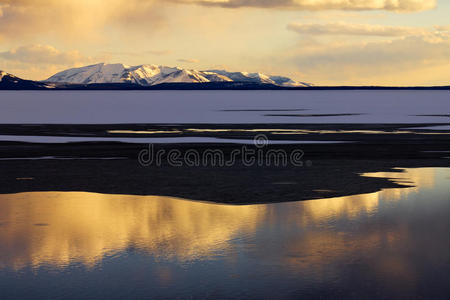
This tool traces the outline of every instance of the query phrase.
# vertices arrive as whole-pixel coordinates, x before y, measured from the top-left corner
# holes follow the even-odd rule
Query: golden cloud
[[[317,84],[335,84],[339,85],[352,84],[399,85],[411,85],[448,84],[447,79],[450,75],[450,35],[442,32],[434,33],[430,32],[426,34],[403,37],[390,40],[355,43],[348,42],[332,43],[323,43],[316,41],[301,42],[296,48],[284,53],[285,63],[295,65],[297,69],[302,70],[303,75]]]
[[[151,32],[163,26],[169,14],[164,10],[174,8],[167,4],[194,4],[209,7],[235,8],[246,7],[269,8],[304,10],[382,10],[402,12],[412,12],[433,9],[436,5],[436,0],[427,0],[423,1],[413,0],[308,0],[163,0],[70,0],[63,1],[50,0],[0,0],[0,37],[7,38],[16,38],[27,34],[31,36],[37,32],[41,34],[64,33],[64,37],[96,35],[100,36],[111,27],[117,26],[122,29],[137,28],[141,29],[145,26],[145,32]]]
[[[57,49],[52,46],[46,45],[40,45],[39,44],[35,45],[23,46],[16,48],[4,52],[0,52],[0,59],[12,61],[16,61],[25,63],[44,64],[71,65],[77,63],[90,62],[92,59],[83,55],[78,51],[61,51]]]
[[[7,70],[8,72],[25,79],[31,79],[40,80],[50,76],[64,69],[72,67],[79,67],[88,64],[109,60],[109,56],[105,54],[93,57],[84,55],[79,50],[71,50],[67,51],[61,50],[49,45],[32,44],[18,47],[6,51],[0,52],[0,69]]]
[[[184,59],[182,58],[177,60],[178,62],[189,63],[199,63],[199,60],[197,59]]]
[[[434,26],[435,30],[436,30],[440,32],[450,32],[450,26],[442,26],[436,25],[438,26]]]
[[[210,6],[217,6],[229,8],[248,7],[273,8],[283,8],[303,10],[383,10],[405,12],[421,11],[431,9],[436,6],[436,0],[426,0],[422,1],[416,0],[398,0],[394,1],[390,0],[355,0],[351,1],[347,0],[172,0],[173,2],[195,4]]]
[[[429,31],[422,28],[380,25],[360,24],[350,24],[341,22],[339,23],[315,24],[291,23],[286,27],[290,30],[301,34],[322,35],[354,35],[377,36],[405,36],[425,34]]]
[[[32,36],[38,33],[42,36],[56,34],[60,37],[66,38],[95,36],[100,38],[105,31],[115,26],[125,29],[138,26],[151,25],[145,28],[147,34],[160,27],[163,21],[161,14],[162,10],[159,1],[119,0],[69,0],[65,1],[45,0],[41,1],[25,0],[12,1],[8,0],[0,0],[0,37],[11,39],[20,38],[24,36]]]

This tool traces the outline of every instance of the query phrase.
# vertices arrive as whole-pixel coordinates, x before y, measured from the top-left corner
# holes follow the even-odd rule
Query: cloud
[[[450,32],[450,26],[442,26],[436,25],[438,26],[434,26],[435,30],[442,32]]]
[[[207,6],[216,6],[228,8],[250,7],[269,8],[282,8],[304,10],[382,10],[404,12],[408,12],[421,11],[431,9],[436,6],[436,0],[170,0],[173,2],[195,4]]]
[[[171,54],[173,52],[170,50],[147,50],[145,51],[103,51],[102,53],[107,55],[116,56],[141,56],[149,54],[151,55],[158,56],[162,56]]]
[[[145,28],[147,35],[166,27],[176,4],[194,4],[206,7],[239,8],[245,7],[304,10],[312,11],[335,10],[355,11],[370,10],[380,10],[402,12],[413,12],[431,9],[436,6],[436,0],[298,0],[63,0],[0,0],[0,39],[21,39],[25,36],[32,37],[39,33],[40,37],[48,35],[52,36],[57,35],[62,38],[75,40],[79,37],[97,39],[101,39],[105,32],[114,28],[124,35],[131,35]]]
[[[294,49],[284,54],[285,64],[290,65],[295,65],[297,70],[300,70],[307,80],[321,84],[378,84],[401,85],[423,84],[431,82],[446,81],[441,84],[447,84],[450,77],[450,34],[430,33],[425,35],[403,37],[392,40],[366,43],[334,43],[324,43],[300,44]]]
[[[0,52],[0,69],[2,69],[17,76],[27,79],[41,80],[41,79],[50,77],[52,75],[62,70],[72,67],[79,67],[85,65],[107,60],[107,56],[92,57],[83,55],[83,54],[76,50],[66,51],[59,50],[52,46],[35,44],[33,45],[23,46],[11,49],[7,51]]]
[[[199,63],[199,60],[197,59],[179,59],[176,61],[180,62],[189,63]]]
[[[80,52],[76,51],[61,51],[51,46],[47,45],[38,45],[34,45],[24,46],[12,49],[4,52],[0,52],[0,59],[5,60],[25,63],[40,64],[65,65],[70,65],[78,63],[86,63],[92,61],[92,59],[88,57],[83,56]]]
[[[21,39],[25,36],[32,37],[37,33],[41,36],[56,35],[65,39],[91,38],[101,39],[105,31],[115,27],[128,33],[133,35],[133,29],[142,29],[144,25],[147,35],[164,26],[164,11],[162,1],[154,0],[67,0],[63,1],[53,0],[0,0],[0,38],[7,39]]]
[[[425,34],[427,31],[421,28],[379,25],[361,24],[335,23],[319,24],[290,23],[287,27],[290,30],[301,34],[316,35],[344,35],[379,36],[405,36]]]
[[[409,12],[430,9],[437,4],[433,0],[221,0],[34,0],[0,0],[0,61],[2,69],[30,78],[42,79],[68,67],[112,60],[130,64],[139,64],[156,59],[154,63],[170,65],[194,63],[199,62],[185,58],[199,58],[203,69],[216,64],[226,64],[231,68],[291,75],[298,71],[304,75],[298,79],[320,84],[324,82],[351,83],[375,78],[383,80],[392,74],[409,71],[408,76],[432,77],[441,74],[441,78],[450,78],[448,72],[424,72],[424,68],[432,68],[436,65],[447,66],[450,60],[445,53],[445,34],[450,33],[448,25],[426,28],[358,24],[326,23],[343,20],[353,23],[374,23],[366,20],[354,20],[358,17],[367,18],[387,16],[383,23],[393,25],[404,21],[411,25],[413,20],[393,15],[388,12]],[[286,18],[291,18],[296,14],[304,23],[291,23],[289,29],[302,35],[298,36],[285,30]],[[428,23],[437,14],[426,14],[417,25]],[[367,37],[366,41],[376,41],[380,43],[363,43],[364,36],[381,36],[384,40]],[[364,10],[379,10],[378,12],[360,13]],[[298,41],[298,47],[285,50]],[[103,60],[95,55],[112,57]],[[24,47],[13,48],[25,44],[35,45]],[[57,47],[43,46],[37,44],[49,44]],[[81,51],[64,51],[67,49],[77,49]],[[400,79],[408,80],[404,73]],[[94,55],[93,59],[82,54]]]
[[[147,50],[149,51],[144,51],[144,54],[147,54],[158,55],[158,56],[171,54],[173,52],[170,50]]]
[[[177,22],[176,18],[181,16],[185,23],[194,19],[198,22],[201,17],[209,14],[204,11],[200,12],[194,9],[205,9],[209,7],[230,8],[252,7],[256,8],[304,10],[313,11],[336,10],[352,11],[371,10],[379,10],[405,12],[420,11],[433,8],[436,4],[436,0],[291,0],[63,0],[0,0],[0,40],[18,40],[22,42],[26,37],[28,42],[34,43],[57,38],[59,42],[78,42],[81,38],[85,41],[107,41],[109,37],[125,38],[136,35],[140,36],[156,34],[165,30],[173,30],[172,24]],[[187,17],[180,13],[187,8],[178,4],[192,4],[197,6],[191,8],[195,15]],[[210,10],[226,18],[224,11]]]

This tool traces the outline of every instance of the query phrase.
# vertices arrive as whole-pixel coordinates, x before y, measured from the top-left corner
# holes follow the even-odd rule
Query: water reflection
[[[29,265],[36,267],[46,263],[61,267],[77,260],[91,267],[105,256],[134,247],[156,256],[174,257],[183,261],[211,255],[228,247],[229,240],[238,232],[254,232],[264,213],[264,206],[244,206],[240,207],[206,204],[165,197],[145,197],[110,195],[74,192],[38,192],[0,196],[0,266],[17,269]],[[46,224],[45,228],[36,224]]]
[[[269,133],[281,135],[283,134],[288,135],[324,134],[365,134],[369,135],[378,134],[394,135],[403,134],[432,135],[448,135],[448,132],[422,132],[406,130],[343,130],[345,129],[337,130],[324,130],[302,129],[267,128],[261,129],[252,129],[224,128],[218,129],[214,128],[186,128],[188,129],[172,130],[107,130],[106,132],[110,134],[134,134],[138,135],[165,134],[181,134],[185,132],[190,133]]]
[[[0,196],[0,279],[3,270],[21,270],[29,266],[38,271],[42,266],[53,267],[62,271],[73,263],[81,263],[89,269],[101,271],[106,259],[118,260],[122,262],[121,272],[125,272],[130,264],[126,254],[137,253],[144,258],[145,269],[139,269],[140,274],[148,274],[142,282],[153,289],[175,285],[191,295],[203,296],[194,278],[217,288],[222,296],[237,296],[231,292],[242,291],[242,276],[248,279],[244,285],[258,287],[262,297],[266,293],[293,293],[310,292],[315,289],[322,291],[348,288],[355,292],[354,283],[365,284],[360,291],[389,291],[389,296],[416,292],[417,286],[433,289],[433,293],[441,292],[442,280],[434,278],[432,283],[424,284],[433,273],[450,268],[450,257],[447,250],[450,243],[449,169],[411,169],[400,172],[366,174],[366,176],[385,177],[414,187],[399,189],[388,189],[378,193],[300,202],[263,205],[231,206],[195,202],[172,198],[150,196],[146,197],[67,192],[26,193]],[[276,282],[277,287],[261,287],[261,282]],[[201,268],[206,261],[215,263],[206,269]],[[152,285],[148,285],[149,276],[158,281]],[[181,296],[173,289],[171,296]],[[189,264],[181,271],[178,265]]]

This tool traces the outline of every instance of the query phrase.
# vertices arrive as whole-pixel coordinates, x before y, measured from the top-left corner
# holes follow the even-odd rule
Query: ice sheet
[[[450,112],[450,91],[423,91],[356,90],[352,91],[0,91],[0,124],[34,123],[49,124],[107,124],[130,123],[281,123],[427,123],[450,123],[450,118],[436,117],[431,116]]]

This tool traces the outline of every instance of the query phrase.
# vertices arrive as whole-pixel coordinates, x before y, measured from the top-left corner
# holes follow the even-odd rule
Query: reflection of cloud
[[[412,193],[417,192],[421,189],[426,188],[430,188],[434,187],[436,183],[435,178],[435,170],[427,168],[419,168],[417,169],[410,169],[405,172],[401,172],[393,173],[385,172],[373,173],[363,174],[368,177],[383,178],[390,178],[394,182],[403,185],[411,186],[411,188],[403,189],[387,189],[382,192],[383,199],[386,201],[393,201],[404,198]]]
[[[405,198],[412,193],[416,192],[420,189],[427,188],[432,188],[435,184],[435,169],[409,169],[404,172],[384,172],[363,174],[362,176],[378,178],[388,178],[401,185],[412,186],[411,188],[387,189],[377,193],[366,194],[326,199],[322,199],[318,201],[310,201],[303,203],[299,203],[304,214],[302,221],[305,225],[310,224],[315,224],[325,219],[341,219],[354,220],[363,215],[370,215],[376,213],[379,205],[380,201],[397,201]]]
[[[357,273],[371,276],[380,281],[384,287],[393,285],[399,287],[413,283],[418,275],[414,267],[416,257],[412,258],[397,252],[389,253],[389,250],[399,248],[403,250],[405,241],[409,241],[411,235],[408,229],[394,223],[388,228],[350,228],[345,232],[337,232],[329,231],[323,228],[317,230],[313,229],[302,235],[293,236],[282,253],[278,254],[283,258],[281,264],[285,270],[293,270],[312,280],[325,281],[340,279],[345,282],[345,277],[349,275],[345,270],[356,267],[362,262],[368,273]],[[373,287],[380,283],[372,282]]]
[[[198,203],[162,197],[146,197],[118,196],[84,193],[25,193],[16,195],[3,195],[0,199],[0,220],[4,225],[0,231],[0,266],[18,268],[30,265],[37,267],[44,264],[49,264],[62,267],[73,261],[78,261],[90,266],[100,261],[105,254],[124,250],[131,245],[158,257],[175,257],[182,260],[188,260],[210,255],[216,250],[226,249],[233,235],[240,231],[245,232],[253,232],[263,211],[261,206],[239,207]],[[33,225],[45,223],[49,225],[44,227]]]
[[[445,247],[436,248],[424,242],[429,240],[428,235],[430,228],[417,224],[428,224],[425,219],[433,215],[417,213],[414,217],[412,211],[405,211],[409,206],[402,205],[392,206],[399,200],[414,201],[410,194],[424,188],[431,189],[435,187],[436,169],[409,169],[401,173],[369,173],[364,176],[394,178],[399,182],[408,181],[418,187],[403,189],[386,189],[378,193],[309,201],[289,204],[278,212],[276,206],[267,212],[269,222],[276,224],[282,223],[286,228],[293,228],[291,234],[283,232],[284,238],[273,241],[273,245],[282,244],[283,248],[268,245],[266,250],[261,252],[259,259],[274,259],[273,253],[276,252],[281,266],[286,271],[295,271],[297,276],[306,276],[315,280],[323,281],[340,279],[345,281],[349,274],[344,270],[362,265],[368,272],[357,272],[381,282],[382,286],[396,289],[411,288],[415,286],[418,275],[417,266],[423,264],[437,266],[442,264],[442,255],[447,256]],[[441,230],[436,233],[436,240],[448,233]],[[436,224],[442,228],[449,223],[442,220]],[[373,287],[381,283],[372,282]],[[434,251],[432,256],[428,251]]]
[[[272,242],[259,245],[257,241],[251,241],[251,247],[260,247],[261,251],[254,254],[280,259],[286,268],[295,268],[320,275],[320,268],[325,268],[337,262],[366,253],[377,252],[380,246],[395,247],[407,241],[409,232],[397,217],[394,224],[387,222],[368,222],[372,216],[383,217],[379,212],[382,202],[393,204],[421,188],[434,188],[435,169],[413,169],[403,173],[373,173],[366,176],[379,177],[385,175],[413,182],[418,188],[406,189],[389,189],[378,193],[292,203],[242,206],[220,205],[186,201],[169,197],[108,195],[76,192],[40,192],[9,195],[0,195],[0,268],[7,267],[18,269],[28,266],[38,267],[46,264],[62,268],[73,262],[80,262],[90,267],[101,261],[104,255],[118,253],[132,247],[158,258],[184,260],[201,260],[230,249],[234,239],[240,235],[251,237],[262,228],[284,228],[282,234],[268,237]],[[388,274],[392,268],[394,274],[407,278],[411,275],[407,264],[401,261],[389,268],[391,256],[379,263],[384,268],[376,272]],[[166,274],[160,280],[170,280],[170,274]]]

